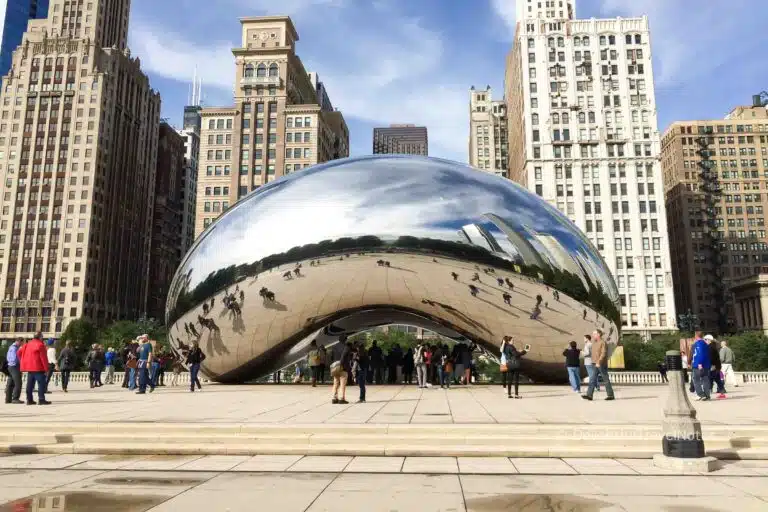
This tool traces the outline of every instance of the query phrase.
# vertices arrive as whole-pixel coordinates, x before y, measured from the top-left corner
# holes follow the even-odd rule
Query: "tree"
[[[79,363],[83,362],[87,353],[92,345],[98,342],[98,330],[91,321],[85,318],[78,318],[68,323],[59,340],[64,343],[71,342],[76,354],[76,360]]]

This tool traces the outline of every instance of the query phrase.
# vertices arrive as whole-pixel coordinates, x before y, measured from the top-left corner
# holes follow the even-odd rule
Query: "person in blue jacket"
[[[692,347],[692,355],[691,368],[697,400],[710,400],[710,393],[711,389],[710,376],[711,363],[709,346],[704,340],[700,331],[695,332],[695,341]]]

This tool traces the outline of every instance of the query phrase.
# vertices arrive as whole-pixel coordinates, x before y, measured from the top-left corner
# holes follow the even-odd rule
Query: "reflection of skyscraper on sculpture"
[[[469,224],[462,227],[461,232],[469,243],[475,245],[482,247],[501,257],[508,258],[510,257],[499,244],[493,235],[480,225],[476,224]]]
[[[494,214],[486,213],[484,216],[493,222],[506,236],[517,252],[519,257],[524,265],[536,266],[542,268],[546,268],[547,264],[540,254],[526,238],[519,233],[505,220]]]
[[[535,238],[545,249],[548,256],[553,262],[555,267],[571,273],[580,278],[583,282],[584,286],[588,288],[589,284],[585,277],[585,273],[582,268],[567,249],[554,237],[550,235],[541,234],[531,230]]]

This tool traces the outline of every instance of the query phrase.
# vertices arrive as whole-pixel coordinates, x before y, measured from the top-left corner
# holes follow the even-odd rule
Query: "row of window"
[[[294,158],[292,159],[305,158],[312,158],[312,152],[311,148],[286,148],[285,152],[285,156],[287,159]]]
[[[204,196],[229,196],[229,187],[227,186],[219,187],[221,186],[209,187],[205,187],[205,191]]]
[[[203,211],[206,212],[214,212],[216,213],[226,211],[229,207],[229,201],[205,201]]]
[[[565,38],[561,36],[556,38],[551,36],[547,38],[547,46],[551,48],[560,47],[565,47]],[[585,47],[590,45],[590,37],[586,35],[582,36],[578,35],[573,35],[573,45],[578,47],[583,46]],[[598,41],[600,46],[616,45],[616,35],[600,35]],[[643,39],[641,34],[625,34],[625,44],[630,45],[643,43]],[[528,37],[527,42],[528,48],[535,48],[536,40],[532,37]]]

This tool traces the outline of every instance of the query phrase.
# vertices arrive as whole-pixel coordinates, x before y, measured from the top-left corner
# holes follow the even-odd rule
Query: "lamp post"
[[[713,471],[717,465],[717,459],[706,455],[700,422],[696,417],[696,412],[688,398],[686,387],[682,371],[682,360],[680,350],[666,351],[666,363],[669,377],[668,396],[664,411],[662,449],[664,453],[654,455],[653,460],[656,467],[672,470],[681,473],[700,473]]]

